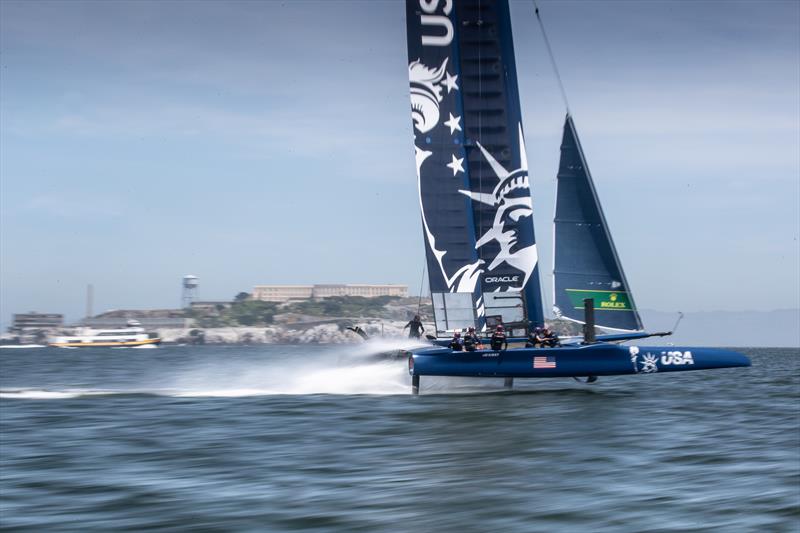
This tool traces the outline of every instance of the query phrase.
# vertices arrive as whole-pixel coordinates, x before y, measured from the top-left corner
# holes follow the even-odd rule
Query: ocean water
[[[742,349],[754,362],[751,368],[603,378],[591,386],[568,380],[517,380],[513,391],[504,391],[500,379],[422,378],[422,395],[412,397],[405,361],[375,360],[370,353],[388,346],[349,346],[169,347],[154,349],[0,349],[0,529],[11,531],[107,531],[111,530],[484,532],[623,531],[800,531],[800,354],[797,349]]]

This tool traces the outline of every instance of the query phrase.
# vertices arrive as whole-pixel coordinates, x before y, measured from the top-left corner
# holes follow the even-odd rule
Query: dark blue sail
[[[558,177],[555,223],[554,311],[559,316],[579,322],[584,321],[583,299],[594,298],[596,326],[603,328],[630,331],[643,329],[642,324],[610,234],[571,116],[567,115],[564,128]]]
[[[507,0],[407,0],[407,22],[411,100],[419,193],[428,270],[438,331],[474,325],[482,326],[493,319],[517,325],[543,321],[536,246],[533,229],[531,199],[518,92],[508,5]]]

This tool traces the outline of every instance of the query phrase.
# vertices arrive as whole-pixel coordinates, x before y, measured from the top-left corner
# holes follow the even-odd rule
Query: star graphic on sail
[[[450,128],[451,135],[456,131],[463,131],[460,124],[461,116],[455,116],[451,113],[449,113],[449,119],[443,123]]]
[[[464,158],[457,158],[453,153],[451,163],[448,163],[446,166],[452,169],[453,173],[453,176],[456,176],[458,172],[464,172],[463,164]]]
[[[536,265],[538,257],[534,242],[520,242],[520,219],[532,216],[532,203],[529,186],[527,158],[521,126],[519,124],[520,168],[512,171],[506,170],[479,142],[477,145],[497,178],[498,182],[491,193],[475,192],[467,190],[458,191],[475,201],[490,207],[496,209],[492,227],[485,232],[475,243],[476,250],[494,240],[499,244],[500,250],[488,267],[489,272],[505,263],[524,273],[524,279],[519,287],[525,286]]]
[[[447,89],[448,94],[453,90],[458,90],[459,88],[456,82],[459,75],[451,75],[448,71],[446,74],[446,78],[444,82]]]
[[[450,58],[445,58],[438,68],[428,67],[419,60],[412,61],[409,65],[409,74],[412,114],[412,118],[415,128],[421,133],[426,133],[432,130],[439,124],[440,116],[440,106],[443,100],[442,89],[446,87],[448,95],[453,90],[460,90],[456,82],[458,75],[451,75],[447,70],[447,64]],[[449,116],[453,121],[453,115]],[[453,130],[451,125],[451,134]]]

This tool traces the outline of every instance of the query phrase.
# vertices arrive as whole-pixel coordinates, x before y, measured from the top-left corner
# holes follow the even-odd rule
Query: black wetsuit
[[[535,335],[534,340],[534,346],[540,348],[548,346],[548,340],[550,337],[543,331],[541,331]]]
[[[463,351],[464,346],[463,346],[461,338],[453,338],[449,346],[453,351]]]
[[[506,334],[503,332],[495,332],[490,339],[490,345],[492,350],[497,350],[506,349],[508,344]]]
[[[477,347],[480,343],[480,339],[474,334],[468,334],[464,337],[464,351],[475,351]]]
[[[542,345],[545,347],[555,347],[560,346],[560,342],[559,338],[555,333],[551,333],[551,334],[546,336],[544,340]]]
[[[423,331],[424,333],[424,328],[421,321],[412,319],[404,328],[410,328],[409,333],[409,338],[420,338]]]
[[[525,347],[528,348],[532,347],[536,347],[537,343],[537,337],[536,333],[530,333],[526,342],[526,343]]]

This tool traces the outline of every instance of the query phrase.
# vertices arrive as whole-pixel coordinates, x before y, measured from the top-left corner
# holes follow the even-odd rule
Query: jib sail
[[[567,115],[562,139],[560,164],[557,179],[557,194],[555,220],[554,297],[556,315],[579,322],[583,322],[583,299],[594,298],[595,318],[598,327],[617,330],[643,330],[642,324],[610,234],[571,116]]]
[[[522,326],[543,321],[537,255],[532,218],[532,206],[516,76],[508,2],[504,0],[406,0],[411,105],[419,195],[428,271],[438,331],[443,331],[475,325],[481,328],[494,320]]]

